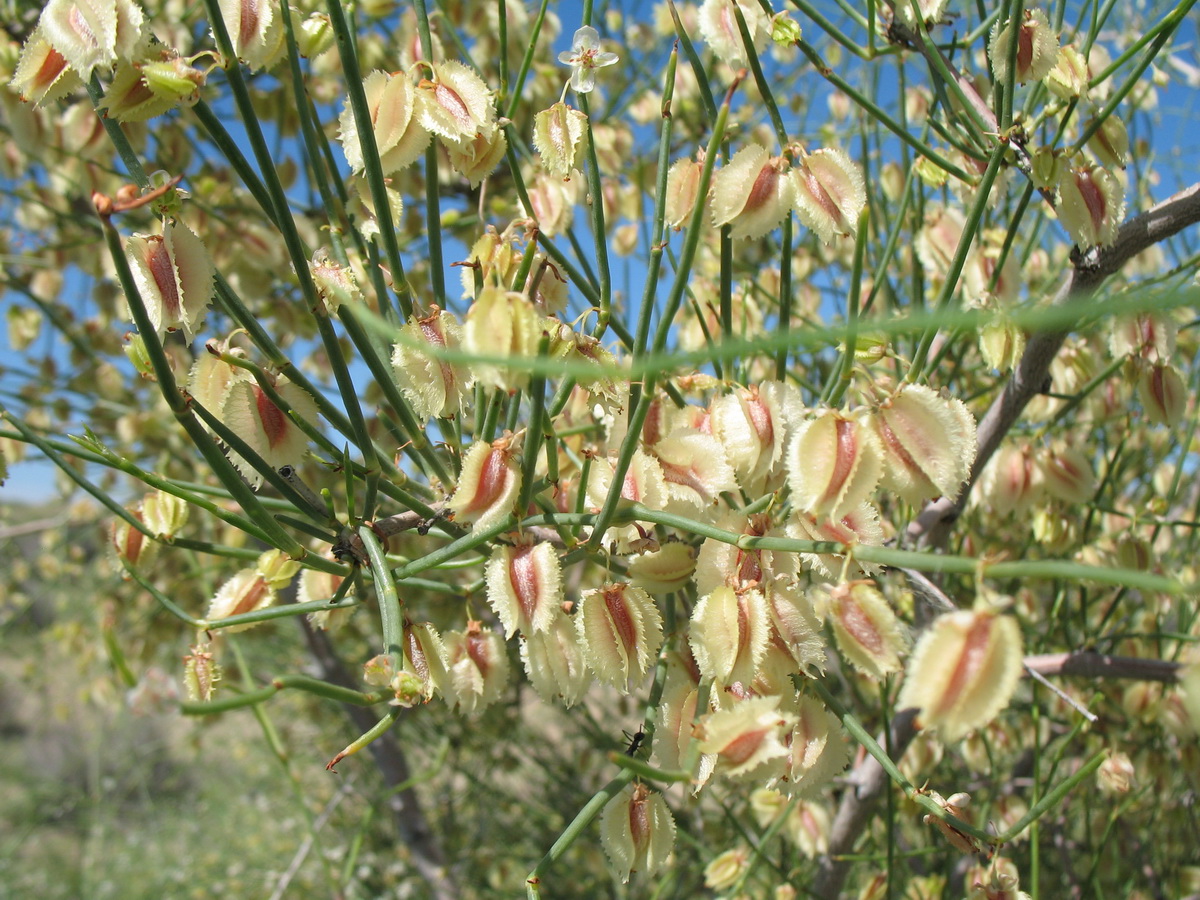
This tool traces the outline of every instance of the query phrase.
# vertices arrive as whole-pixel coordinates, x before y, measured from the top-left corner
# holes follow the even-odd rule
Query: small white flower
[[[560,63],[572,67],[570,87],[578,93],[587,93],[593,91],[595,84],[595,69],[615,64],[619,58],[616,54],[600,50],[599,34],[596,29],[590,26],[584,26],[575,31],[571,50],[561,52],[558,58]]]

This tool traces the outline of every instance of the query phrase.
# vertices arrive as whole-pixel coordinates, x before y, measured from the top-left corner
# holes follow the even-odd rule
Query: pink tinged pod
[[[1010,21],[996,23],[992,30],[988,48],[989,56],[997,82],[1005,83],[1009,76],[1010,47],[1014,38],[1018,43],[1016,52],[1014,80],[1021,84],[1042,79],[1055,67],[1059,52],[1058,39],[1043,11],[1026,9],[1022,21],[1017,25]]]
[[[1040,470],[1036,464],[1029,446],[1006,445],[1001,447],[989,462],[982,476],[982,490],[992,508],[1002,516],[1012,512],[1022,513],[1041,498],[1043,485]]]
[[[548,174],[565,179],[569,178],[572,170],[578,167],[588,117],[583,113],[570,107],[561,101],[535,115],[533,139],[544,169]]]
[[[964,610],[940,616],[920,639],[911,657],[898,701],[898,708],[919,708],[919,725],[937,730],[941,740],[947,743],[959,740],[972,730],[986,725],[1007,706],[1016,688],[1022,669],[1022,642],[1017,619],[987,610]]]
[[[80,77],[70,66],[67,59],[47,41],[43,27],[39,24],[25,41],[10,86],[19,93],[24,101],[40,105],[50,103],[61,98],[83,85]]]
[[[1090,459],[1081,451],[1072,447],[1059,446],[1047,450],[1040,454],[1038,461],[1041,472],[1043,484],[1047,493],[1056,498],[1074,504],[1088,503],[1092,500],[1096,489],[1096,480]]]
[[[458,485],[448,505],[458,523],[475,523],[475,528],[481,530],[491,527],[511,512],[520,488],[521,475],[506,440],[501,440],[491,444],[480,442],[473,444],[464,457]]]
[[[540,318],[527,295],[490,285],[485,287],[467,311],[463,345],[465,350],[473,354],[492,357],[515,357],[518,361],[535,359],[542,331]],[[510,391],[522,388],[528,384],[529,374],[527,370],[489,363],[476,363],[473,368],[479,380],[489,385]]]
[[[552,545],[547,543],[511,546],[496,545],[486,567],[487,600],[505,628],[505,637],[509,638],[519,630],[525,634],[547,630],[564,597],[559,559]]]
[[[1172,365],[1160,363],[1143,368],[1138,377],[1137,390],[1147,419],[1154,424],[1163,424],[1173,427],[1180,422],[1185,412],[1188,394],[1185,382],[1177,369]]]
[[[489,138],[496,127],[496,119],[491,92],[481,78],[464,64],[451,60],[432,65],[433,79],[422,79],[417,86],[417,114],[419,123],[448,147],[473,139],[478,132]]]
[[[145,572],[156,557],[159,544],[123,519],[118,518],[113,520],[109,528],[109,545],[117,561],[116,570],[126,581],[132,577],[125,571],[125,565]],[[140,521],[145,520],[142,512],[139,508],[126,509],[132,516]]]
[[[732,238],[761,238],[780,224],[790,213],[793,201],[792,189],[787,176],[789,165],[783,157],[771,158],[765,149],[757,145],[749,145],[738,151],[727,165],[718,170],[713,178],[711,201],[713,223],[717,226],[730,225]]]
[[[884,457],[882,485],[914,504],[940,495],[955,499],[969,474],[976,454],[976,426],[974,418],[961,401],[942,396],[926,386],[912,384],[904,387],[876,410],[872,420]]]
[[[881,678],[901,668],[900,654],[907,644],[904,628],[881,593],[868,581],[855,581],[839,585],[832,590],[829,614],[839,648],[845,657],[858,669],[875,678]]]
[[[661,869],[672,852],[675,834],[675,824],[662,794],[651,790],[642,782],[629,784],[606,804],[600,822],[602,843],[613,870],[623,883],[628,883],[630,875],[635,872],[647,877]]]
[[[427,346],[434,350],[459,350],[463,340],[463,330],[454,314],[435,308],[429,316],[421,317],[401,328],[402,339],[394,345],[392,360],[399,387],[420,420],[458,414],[473,382],[470,372],[463,366],[438,358],[422,349]]]
[[[705,596],[694,607],[689,630],[689,645],[702,674],[725,684],[740,683],[748,687],[754,679],[763,660],[770,633],[770,618],[765,599],[759,590],[736,591],[729,586],[720,586]]]
[[[1072,238],[1081,249],[1112,244],[1115,239],[1125,209],[1124,192],[1117,178],[1100,166],[1064,168],[1058,184],[1058,217]]]
[[[45,39],[81,78],[88,80],[95,68],[109,68],[119,60],[131,61],[142,38],[144,18],[141,8],[132,0],[51,0],[43,8],[38,24]]]
[[[368,108],[371,114],[372,128],[383,174],[387,175],[408,167],[420,159],[429,143],[431,133],[419,123],[416,115],[417,95],[412,83],[403,75],[393,75],[373,70],[364,81],[363,88]],[[339,119],[340,138],[347,161],[354,172],[362,172],[364,164],[360,138],[352,108],[347,100]]]
[[[475,188],[495,170],[507,153],[507,141],[504,130],[494,125],[491,129],[477,132],[471,137],[454,144],[444,144],[451,168],[467,180],[471,188]]]
[[[576,618],[577,627],[586,660],[593,671],[602,680],[627,693],[630,681],[640,680],[646,673],[661,647],[663,634],[660,614],[653,600],[645,591],[624,583],[611,583],[597,590],[584,592]]]
[[[710,407],[710,424],[715,437],[720,441],[740,483],[749,488],[762,484],[782,458],[788,430],[785,414],[786,406],[798,407],[798,403],[788,405],[787,386],[778,382],[766,382],[760,385],[715,398]]]
[[[126,240],[126,250],[135,282],[153,326],[160,337],[169,331],[182,329],[189,342],[203,322],[205,311],[214,293],[214,269],[206,249],[200,239],[180,221],[165,225],[163,236],[135,234]]]
[[[734,68],[748,65],[748,55],[734,11],[734,1],[740,8],[757,55],[764,51],[771,30],[770,23],[759,5],[749,0],[704,0],[697,15],[700,34],[721,61]]]
[[[335,595],[343,580],[343,576],[312,569],[304,569],[301,573],[297,590],[297,603],[320,601],[328,603]],[[319,630],[336,631],[346,624],[354,612],[354,607],[322,609],[308,614],[307,619],[310,625]],[[347,591],[347,596],[353,595],[355,589],[351,588]]]
[[[795,701],[796,723],[785,739],[788,752],[785,780],[788,793],[810,796],[828,784],[849,762],[850,750],[843,733],[840,721],[818,699],[802,695]]]
[[[447,652],[440,635],[430,623],[414,623],[406,621],[403,628],[403,651],[402,670],[417,678],[422,702],[428,702],[437,692],[446,695],[449,679]]]
[[[818,541],[832,541],[852,546],[859,543],[869,546],[882,546],[884,537],[877,510],[871,504],[863,503],[839,519],[818,519],[803,513],[796,513],[786,528],[787,535],[796,539]],[[843,567],[843,557],[825,554],[801,553],[801,562],[827,579],[837,578]],[[848,575],[873,572],[877,567],[870,564],[852,562],[847,570]]]
[[[666,542],[657,550],[638,555],[629,561],[628,572],[632,583],[654,595],[661,595],[681,590],[690,582],[696,570],[697,564],[693,549],[688,545],[679,541]]]
[[[509,675],[509,665],[503,638],[495,632],[484,630],[479,622],[468,622],[467,630],[447,632],[444,639],[447,667],[447,681],[442,691],[449,704],[468,714],[476,713],[498,700],[507,684]]]
[[[772,640],[779,642],[791,656],[799,671],[805,673],[815,670],[819,671],[824,669],[826,658],[826,648],[819,621],[810,599],[793,584],[788,586],[777,585],[767,592],[768,608],[773,628]]]
[[[856,419],[831,410],[826,410],[799,426],[788,448],[786,457],[789,482],[796,506],[802,512],[818,518],[840,519],[869,498],[875,489],[883,469],[879,446],[873,432]]]
[[[210,603],[205,619],[216,625],[222,619],[251,612],[271,606],[275,602],[276,594],[262,574],[254,568],[247,568],[238,572],[221,586]],[[229,627],[222,630],[232,633],[248,629],[259,623],[249,623]]]
[[[284,31],[282,23],[275,11],[275,5],[269,0],[219,0],[223,20],[237,58],[243,61],[253,70],[271,67],[280,57],[284,49]]]
[[[717,758],[716,770],[731,777],[738,777],[752,773],[757,777],[777,777],[785,769],[788,751],[783,738],[796,724],[795,716],[779,711],[780,696],[770,696],[742,700],[727,708],[711,713],[700,723],[702,752],[715,754]]]
[[[668,507],[684,511],[706,508],[716,502],[721,493],[739,489],[732,467],[726,461],[720,442],[708,434],[679,430],[655,444],[653,450],[659,462],[670,501]]]
[[[826,244],[832,243],[836,235],[855,235],[858,219],[866,203],[866,190],[861,170],[841,149],[825,148],[805,156],[790,172],[794,192],[796,213],[802,223],[812,230]]]
[[[668,171],[665,216],[666,225],[678,230],[690,222],[699,192],[699,187],[703,166],[700,161],[684,158],[673,163]]]
[[[300,463],[308,444],[308,435],[277,406],[255,381],[239,380],[230,386],[217,413],[219,418],[273,468]],[[276,376],[275,390],[295,415],[310,423],[317,421],[317,405],[305,391],[282,376]],[[229,458],[242,474],[255,487],[261,484],[263,476],[237,453],[230,451]]]
[[[1174,356],[1177,340],[1177,326],[1168,316],[1157,312],[1142,312],[1118,318],[1113,321],[1109,342],[1110,351],[1114,357],[1133,356],[1152,362],[1167,363]]]
[[[569,708],[581,699],[590,684],[586,663],[576,629],[570,617],[559,609],[552,617],[546,630],[522,635],[520,639],[520,654],[527,676],[540,696],[548,702],[560,702]]]

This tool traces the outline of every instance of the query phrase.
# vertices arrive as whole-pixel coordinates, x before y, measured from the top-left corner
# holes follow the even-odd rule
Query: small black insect
[[[632,756],[636,755],[645,736],[643,731],[640,729],[631,736],[628,732],[622,732],[629,741],[628,747],[625,751],[625,755]]]

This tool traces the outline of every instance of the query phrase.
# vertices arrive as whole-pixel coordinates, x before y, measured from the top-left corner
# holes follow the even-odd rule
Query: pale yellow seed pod
[[[250,380],[235,380],[229,387],[217,415],[228,428],[239,436],[273,469],[302,462],[308,444],[308,435],[276,405],[257,382]],[[294,415],[314,424],[318,417],[316,403],[308,393],[281,375],[274,377],[274,389]],[[262,483],[263,475],[236,452],[230,451],[229,459],[242,475],[255,487]]]
[[[560,609],[564,596],[559,559],[554,547],[548,543],[524,544],[514,546],[496,545],[486,566],[486,588],[487,600],[505,628],[505,637],[510,638],[519,630],[526,634],[548,630],[552,619]]]
[[[1148,421],[1173,427],[1181,421],[1186,409],[1188,392],[1181,374],[1172,364],[1157,364],[1142,369],[1138,377],[1137,392]]]
[[[1112,320],[1109,342],[1110,351],[1114,357],[1130,356],[1140,358],[1152,363],[1169,363],[1175,354],[1178,328],[1168,315],[1158,312],[1147,311],[1118,317]]]
[[[489,444],[480,441],[473,444],[464,457],[457,487],[448,504],[459,523],[472,523],[479,530],[490,528],[510,514],[520,490],[521,474],[506,441],[502,440]]]
[[[1018,446],[1009,444],[1001,447],[985,467],[981,479],[982,492],[991,506],[998,514],[1023,513],[1040,500],[1043,494],[1043,488],[1040,469],[1036,465],[1031,449],[1028,445]]]
[[[793,841],[804,857],[811,859],[828,852],[832,821],[828,811],[823,805],[813,802],[801,800],[793,809],[785,826],[784,834]]]
[[[124,564],[144,572],[157,557],[159,544],[123,519],[118,518],[113,520],[109,528],[109,547],[116,559],[115,569],[126,581],[132,577],[125,571]],[[130,514],[140,521],[144,518],[141,509],[129,509]]]
[[[602,813],[600,825],[602,844],[614,871],[623,883],[628,883],[631,873],[637,872],[646,877],[652,876],[664,866],[673,849],[675,833],[675,824],[663,795],[638,782],[628,785],[607,803]]]
[[[750,848],[741,847],[726,851],[714,858],[704,869],[705,886],[716,891],[720,891],[733,885],[739,880],[748,867],[751,854]]]
[[[447,679],[441,690],[449,704],[470,715],[478,712],[499,699],[508,682],[509,666],[504,641],[499,634],[482,628],[479,622],[468,622],[466,631],[448,631],[443,638],[447,667]]]
[[[786,459],[789,483],[797,510],[817,518],[838,520],[855,509],[870,497],[877,485],[882,472],[882,458],[877,438],[859,419],[831,410],[825,410],[799,426],[787,449]]]
[[[160,337],[171,331],[182,330],[189,343],[203,323],[206,310],[214,294],[214,268],[204,243],[182,221],[165,224],[162,236],[135,234],[126,240],[126,252],[134,280],[153,327]]]
[[[261,554],[256,562],[256,569],[272,590],[279,591],[287,587],[301,568],[301,563],[297,560],[292,559],[284,552],[273,548]]]
[[[574,705],[585,693],[590,683],[586,664],[576,628],[570,617],[558,609],[545,630],[522,635],[520,641],[520,654],[526,673],[538,694],[548,702],[560,701],[568,708]]]
[[[247,568],[240,571],[223,583],[210,603],[205,619],[217,625],[222,619],[255,611],[273,605],[277,596],[266,580],[256,568]],[[232,633],[242,631],[261,623],[248,623],[229,627],[222,630]]]
[[[471,137],[456,143],[444,145],[452,169],[465,178],[472,189],[479,187],[483,180],[493,173],[507,153],[507,142],[505,131],[501,128],[494,126],[490,130],[477,132]]]
[[[9,87],[20,94],[23,100],[39,105],[52,103],[83,85],[76,71],[60,51],[51,45],[40,22],[29,35],[25,42]]]
[[[533,140],[544,169],[548,174],[566,179],[581,164],[580,155],[587,123],[587,115],[561,101],[535,115]]]
[[[638,555],[629,561],[628,573],[632,583],[654,595],[661,595],[681,590],[691,580],[696,568],[696,560],[693,549],[687,544],[677,541],[663,543],[660,549]]]
[[[936,208],[926,213],[924,224],[915,240],[915,249],[929,280],[939,283],[944,281],[963,235],[965,227],[965,218],[958,208]]]
[[[630,682],[644,677],[663,642],[661,616],[652,598],[643,590],[624,583],[610,583],[597,590],[587,591],[582,594],[576,622],[586,661],[600,679],[627,693]]]
[[[790,538],[823,542],[831,541],[849,545],[883,546],[884,535],[877,508],[868,503],[862,503],[838,519],[819,519],[798,511],[792,518],[785,529]],[[828,554],[801,553],[800,557],[803,564],[826,579],[835,579],[842,570],[845,557]],[[864,572],[869,573],[876,570],[877,566],[856,561],[849,564],[847,574],[852,576]]]
[[[222,678],[222,669],[215,661],[215,656],[211,651],[212,645],[208,642],[202,642],[191,647],[189,654],[184,657],[185,667],[184,679],[187,696],[192,702],[207,702],[213,699],[216,685]]]
[[[883,596],[869,581],[855,581],[839,585],[831,591],[828,615],[840,650],[855,667],[872,677],[881,678],[901,668],[900,654],[907,644],[907,637],[904,628]]]
[[[749,800],[751,810],[760,829],[765,830],[785,811],[788,805],[788,798],[778,790],[766,788],[758,788],[751,793]]]
[[[831,244],[837,235],[853,236],[857,230],[859,216],[866,204],[866,188],[860,168],[840,149],[826,148],[807,155],[789,172],[795,194],[795,207],[798,218],[826,244]]]
[[[1058,40],[1043,11],[1025,9],[1022,21],[1018,24],[1008,21],[1002,24],[998,21],[991,31],[988,52],[997,81],[1006,82],[1009,76],[1009,59],[1011,43],[1015,39],[1018,43],[1016,54],[1014,80],[1021,84],[1042,79],[1055,67],[1059,52]]]
[[[1024,353],[1025,343],[1025,332],[1005,317],[997,317],[984,324],[980,329],[979,338],[980,351],[988,367],[1003,373],[1014,368]]]
[[[463,344],[466,351],[483,356],[496,357],[510,357],[519,360],[531,360],[536,357],[541,331],[539,317],[531,301],[523,294],[488,285],[482,290],[467,312]],[[502,364],[476,363],[472,367],[478,379],[486,384],[509,391],[524,388],[529,382],[529,371],[514,369]]]
[[[430,133],[418,120],[416,114],[417,98],[416,91],[408,77],[402,74],[393,75],[374,70],[362,83],[367,105],[372,115],[373,132],[383,174],[388,175],[408,167],[420,159],[430,141]],[[364,161],[354,113],[348,100],[339,118],[340,138],[346,159],[353,171],[360,172],[364,170]]]
[[[1082,166],[1073,168],[1065,168],[1059,180],[1057,213],[1060,221],[1080,249],[1113,244],[1125,210],[1124,191],[1118,179],[1101,166]]]
[[[423,421],[433,416],[443,417],[453,415],[460,411],[474,380],[468,368],[460,364],[437,358],[421,349],[426,345],[435,350],[459,350],[463,342],[463,330],[455,314],[435,308],[430,315],[418,318],[399,329],[404,339],[395,344],[392,357],[397,383],[419,419]]]
[[[159,537],[168,539],[178,534],[187,522],[190,508],[186,501],[174,495],[159,491],[146,493],[142,503],[142,521]]]
[[[793,189],[787,174],[790,167],[784,157],[770,157],[765,149],[757,145],[749,145],[738,151],[727,165],[718,170],[713,179],[711,202],[713,224],[718,227],[729,224],[731,237],[752,239],[762,237],[775,228],[790,214],[793,203]]]
[[[666,224],[677,230],[690,222],[698,198],[700,178],[702,173],[702,163],[692,159],[682,158],[673,163],[668,171],[665,217]]]
[[[796,724],[796,717],[779,709],[780,698],[775,696],[739,700],[730,707],[711,713],[701,720],[701,752],[716,754],[716,771],[735,778],[752,774],[759,780],[780,776],[785,768],[788,752],[783,738]]]
[[[976,454],[976,426],[974,418],[961,400],[942,396],[924,385],[909,384],[904,386],[877,409],[871,420],[884,454],[882,485],[914,504],[941,495],[951,499],[956,498],[970,472]]]
[[[472,141],[479,132],[489,137],[496,128],[496,118],[492,94],[481,77],[463,63],[452,60],[445,60],[432,65],[432,79],[421,79],[416,88],[416,117],[421,126],[434,135],[447,147]]]
[[[253,70],[271,68],[285,50],[283,25],[274,4],[266,0],[219,0],[222,17],[233,46],[234,54]]]
[[[705,596],[694,607],[689,630],[689,645],[702,674],[726,684],[741,683],[748,686],[754,679],[765,654],[770,628],[769,612],[763,594],[757,590],[736,591],[729,586],[720,586]]]
[[[437,692],[449,698],[449,663],[446,649],[439,633],[431,623],[414,623],[406,621],[403,628],[403,652],[402,669],[419,680],[422,699],[427,703]]]
[[[771,30],[770,22],[759,5],[749,0],[704,0],[699,9],[698,20],[700,35],[721,61],[735,69],[748,65],[748,56],[733,8],[735,1],[741,10],[755,51],[760,57],[765,49]]]
[[[1054,66],[1044,78],[1044,82],[1049,90],[1060,99],[1067,100],[1087,95],[1089,77],[1087,61],[1072,43],[1061,47]]]
[[[721,444],[711,435],[682,427],[656,443],[653,451],[660,464],[668,496],[667,510],[683,515],[694,514],[697,509],[704,510],[716,502],[722,493],[738,491],[738,485],[732,468],[726,460]]]
[[[788,752],[783,786],[789,793],[810,796],[819,791],[847,766],[850,758],[850,750],[839,719],[816,698],[800,695],[794,705],[797,722],[785,740]]]
[[[720,442],[740,484],[751,491],[766,487],[767,477],[780,468],[790,429],[789,422],[798,420],[802,412],[800,399],[792,386],[772,381],[718,397],[710,405],[710,424],[714,435]]]
[[[323,602],[328,603],[335,595],[342,584],[344,576],[307,568],[300,573],[297,591],[297,603]],[[318,630],[336,631],[344,625],[356,610],[352,607],[324,609],[309,613],[307,617],[309,623]],[[352,585],[346,592],[346,597],[354,593]]]
[[[1121,794],[1126,794],[1132,789],[1136,782],[1136,773],[1134,765],[1126,753],[1119,751],[1111,753],[1098,769],[1096,774],[1098,787],[1102,793],[1110,795]]]
[[[1060,443],[1039,453],[1037,459],[1046,492],[1056,498],[1074,504],[1084,504],[1092,501],[1097,484],[1091,460],[1079,449]]]
[[[910,658],[897,708],[918,708],[921,727],[936,729],[942,741],[951,742],[961,739],[971,730],[985,725],[1007,706],[1018,684],[1022,665],[1022,642],[1017,619],[989,610],[978,609],[957,611],[939,616],[922,636]]]

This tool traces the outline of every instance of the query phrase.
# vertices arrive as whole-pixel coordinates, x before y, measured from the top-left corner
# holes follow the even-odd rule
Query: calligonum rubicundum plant
[[[1199,71],[1170,42],[1191,3],[1159,10],[919,2],[838,7],[745,0],[531,7],[521,2],[311,3],[54,0],[10,29],[3,56],[6,193],[20,204],[4,245],[44,248],[5,267],[10,347],[36,360],[39,331],[54,328],[69,344],[3,406],[2,462],[36,447],[104,509],[117,595],[154,600],[157,638],[120,667],[134,685],[158,646],[172,647],[186,715],[207,717],[296,691],[361,711],[328,752],[292,747],[289,756],[362,772],[370,746],[407,850],[401,880],[428,896],[591,895],[614,882],[651,894],[747,896],[1021,895],[1142,888],[1143,869],[1102,865],[1112,796],[1152,843],[1178,820],[1148,798],[1200,770],[1194,553],[1195,252],[1175,238],[1200,220],[1200,187],[1170,195],[1146,131],[1161,104]],[[1184,889],[1166,874],[1188,854],[1170,845],[1153,859],[1155,895]],[[971,867],[962,888],[916,862],[924,850]],[[263,667],[265,649],[283,633],[305,644]],[[65,313],[62,296],[89,285],[84,311]],[[88,427],[64,441],[55,422],[76,415]],[[1052,830],[1060,851],[1050,863],[1035,850]]]

